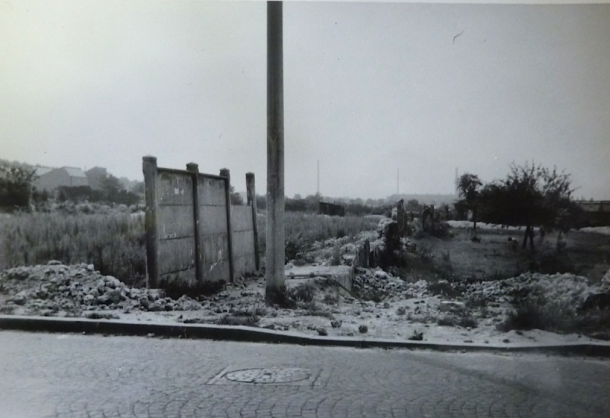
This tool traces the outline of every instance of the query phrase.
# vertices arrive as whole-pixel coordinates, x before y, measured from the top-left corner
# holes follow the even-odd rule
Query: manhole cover
[[[301,381],[309,378],[310,374],[305,369],[297,368],[255,368],[253,369],[240,370],[227,373],[225,377],[229,380],[237,382],[250,383],[285,383]]]

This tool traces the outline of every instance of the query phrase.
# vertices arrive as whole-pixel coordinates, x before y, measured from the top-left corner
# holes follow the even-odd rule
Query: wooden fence
[[[199,173],[197,164],[187,164],[187,171],[157,167],[156,157],[143,157],[143,169],[145,181],[146,212],[145,219],[146,235],[148,286],[153,288],[176,289],[196,289],[207,283],[222,281],[233,281],[235,277],[256,271],[260,268],[256,219],[256,205],[254,176],[251,172],[246,175],[248,206],[232,206],[230,198],[230,170],[224,169],[217,175]]]

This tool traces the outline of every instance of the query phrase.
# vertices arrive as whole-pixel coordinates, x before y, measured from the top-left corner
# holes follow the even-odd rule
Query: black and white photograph
[[[0,418],[267,418],[610,417],[610,3],[601,1],[438,1],[4,0],[0,2]]]

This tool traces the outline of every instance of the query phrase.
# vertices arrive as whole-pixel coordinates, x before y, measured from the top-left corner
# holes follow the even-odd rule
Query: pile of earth
[[[530,302],[541,305],[548,304],[554,304],[575,312],[579,310],[591,308],[592,301],[603,299],[605,295],[610,295],[610,270],[605,275],[600,284],[591,285],[589,280],[585,277],[567,273],[563,274],[551,274],[525,273],[516,277],[495,281],[475,283],[467,285],[464,295],[467,299],[477,300],[484,302],[493,302],[517,304]]]
[[[133,288],[126,285],[114,277],[106,276],[95,270],[93,265],[82,264],[67,266],[58,261],[51,260],[45,265],[13,268],[0,273],[0,312],[5,313],[14,313],[52,315],[61,312],[65,315],[79,316],[85,311],[108,310],[120,310],[127,312],[133,310],[148,311],[199,310],[202,304],[184,295],[176,300],[166,297],[162,290],[154,289]]]
[[[429,295],[428,289],[428,282],[424,280],[420,280],[415,282],[407,282],[402,279],[380,269],[374,269],[356,268],[352,283],[352,291],[362,299],[375,301],[383,299],[393,300],[400,299],[422,298]]]

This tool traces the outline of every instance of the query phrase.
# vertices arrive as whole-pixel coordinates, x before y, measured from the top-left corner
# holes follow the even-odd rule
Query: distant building
[[[610,201],[578,201],[576,202],[583,210],[584,226],[610,226]]]
[[[48,190],[48,191],[56,189],[61,186],[68,187],[89,186],[88,179],[83,170],[79,168],[69,167],[60,167],[62,168],[51,169],[50,171],[40,170],[43,174],[40,174],[38,178],[34,183],[35,187],[39,190]],[[45,169],[47,167],[41,167]]]
[[[324,214],[332,216],[345,216],[345,209],[343,206],[331,203],[323,202],[319,202],[319,206],[318,211],[319,214]]]
[[[107,169],[102,167],[93,167],[85,172],[87,178],[91,189],[96,190],[101,190],[103,182],[107,175]]]

